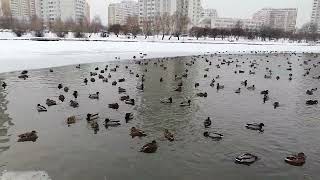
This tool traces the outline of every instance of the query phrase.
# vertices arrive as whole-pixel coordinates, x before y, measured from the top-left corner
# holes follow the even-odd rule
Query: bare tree
[[[171,18],[169,14],[170,13],[165,13],[161,15],[160,18],[160,30],[162,34],[162,40],[164,40],[165,35],[170,33],[170,24]]]
[[[156,17],[155,15],[154,21],[152,23],[153,28],[152,28],[154,33],[157,35],[159,35],[159,34],[161,30],[161,16],[157,15]]]
[[[174,20],[175,18],[174,25],[175,25],[174,28],[175,28],[174,33],[176,37],[177,37],[179,41],[180,39],[180,35],[181,37],[182,33],[186,33],[187,31],[188,25],[190,21],[188,17],[180,13],[176,12],[173,16]]]
[[[152,35],[152,21],[150,19],[146,18],[145,17],[142,23],[143,27],[143,34],[145,35],[145,39],[149,38],[147,37],[151,35]]]
[[[119,24],[116,24],[109,26],[108,31],[113,33],[118,37],[121,30],[121,25]]]
[[[89,23],[90,25],[89,31],[93,33],[97,33],[103,28],[100,17],[99,16],[95,16],[93,20],[92,19],[91,24],[89,21],[88,25]]]
[[[139,20],[138,16],[129,16],[126,21],[126,27],[127,27],[129,32],[132,33],[133,37],[133,38],[137,38],[136,37],[141,31],[140,27],[139,26]]]
[[[65,26],[64,22],[59,18],[58,20],[57,18],[53,24],[53,30],[56,34],[57,36],[63,38],[61,37],[65,37],[65,35],[66,35],[68,31]]]
[[[30,30],[34,31],[36,37],[42,37],[44,36],[43,32],[44,28],[42,19],[41,19],[35,15],[31,17]]]

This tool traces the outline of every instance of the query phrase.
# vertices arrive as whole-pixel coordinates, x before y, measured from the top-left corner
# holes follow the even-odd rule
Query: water
[[[269,180],[289,180],[318,179],[320,163],[319,157],[320,115],[319,106],[306,106],[305,101],[309,99],[318,99],[320,90],[309,96],[305,94],[306,89],[316,88],[320,89],[319,81],[311,77],[319,75],[319,67],[312,68],[309,76],[304,77],[305,69],[320,61],[315,55],[307,54],[296,55],[280,54],[274,55],[226,55],[207,57],[212,63],[212,67],[200,56],[192,67],[186,66],[186,62],[190,62],[193,57],[174,58],[164,61],[167,70],[153,64],[157,60],[151,60],[147,66],[141,66],[128,61],[108,63],[109,67],[121,66],[116,73],[111,72],[112,77],[107,84],[99,80],[84,86],[83,80],[96,67],[105,68],[106,63],[82,65],[80,70],[72,66],[54,68],[52,73],[47,69],[33,70],[29,72],[30,78],[26,80],[17,79],[19,72],[0,74],[0,83],[7,82],[8,86],[5,90],[0,87],[0,162],[1,169],[20,171],[43,170],[48,172],[52,179],[66,180],[75,179],[80,180],[97,179],[120,180],[129,178],[142,180],[157,179],[176,179],[186,180],[203,179],[246,180],[250,179]],[[203,137],[203,121],[210,116],[214,123],[208,130],[224,134],[223,140],[217,142]],[[307,163],[301,167],[294,167],[287,164],[283,160],[286,156],[301,151],[307,155]],[[238,154],[249,152],[259,155],[259,160],[250,166],[234,164],[234,159]],[[99,125],[100,129],[96,135],[85,119],[85,113],[100,113]],[[34,142],[17,143],[17,135],[32,130],[37,130],[39,138]],[[127,94],[136,100],[136,106],[127,105],[119,101],[118,86],[127,89]],[[141,146],[156,139],[159,147],[155,154],[146,154],[138,152]],[[58,105],[49,108],[47,113],[37,113],[36,104],[44,104],[47,97],[58,101]],[[181,75],[189,68],[188,78],[183,78],[183,93],[173,92],[179,81],[174,81],[174,74]],[[247,130],[244,125],[250,122],[262,122],[266,125],[264,133]],[[148,137],[132,139],[129,135],[129,130],[133,125],[147,132]],[[106,129],[103,125],[103,119],[108,118],[121,121],[120,127]],[[72,93],[76,89],[79,93],[78,101],[81,107],[75,109],[70,107],[68,102],[73,98]],[[146,75],[145,91],[141,92],[135,88],[140,82],[140,78],[135,77],[136,73]],[[166,128],[174,133],[177,141],[169,142],[164,139],[162,131]],[[218,91],[208,85],[218,74],[221,78],[215,80],[221,84],[225,85],[225,89]],[[235,63],[228,66],[222,64],[220,69],[215,67],[222,59],[238,61],[243,66],[236,68]],[[260,90],[270,90],[270,101],[263,105]],[[249,75],[249,61],[257,60],[256,75]],[[75,114],[80,120],[68,128],[66,118]],[[249,91],[239,84],[247,78],[249,87],[255,83],[256,91]],[[173,96],[174,105],[161,104],[159,99]],[[266,66],[273,70],[273,79],[264,79]],[[134,112],[134,120],[125,123],[124,116],[126,112]],[[189,98],[193,101],[191,107],[180,107],[179,103]],[[100,92],[100,100],[89,100],[88,93]],[[59,82],[70,88],[68,94],[57,88]],[[120,78],[126,78],[125,82],[112,87],[111,82]],[[119,110],[108,109],[108,103],[120,103]],[[208,98],[195,97],[196,92],[208,92]],[[288,59],[292,64],[293,72],[286,71]],[[277,109],[273,109],[272,102],[279,101],[281,106]],[[67,98],[63,103],[57,100],[61,93]],[[245,74],[234,74],[234,70],[244,70]],[[311,59],[308,65],[299,66],[303,61]],[[241,87],[241,94],[235,94],[234,90]],[[289,73],[293,73],[293,81],[288,81]],[[199,88],[194,87],[195,82],[200,82]],[[210,66],[209,73],[203,70]],[[280,80],[275,80],[276,75],[280,75]],[[128,74],[131,68],[135,74]],[[165,82],[158,82],[161,76]],[[104,74],[106,78],[109,71]],[[130,69],[125,69],[126,64]],[[205,73],[208,77],[204,78]]]

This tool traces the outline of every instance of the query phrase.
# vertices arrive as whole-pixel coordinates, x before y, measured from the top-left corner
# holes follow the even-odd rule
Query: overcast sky
[[[298,8],[298,15],[297,24],[299,27],[310,20],[311,13],[313,0],[202,0],[203,8],[213,8],[217,10],[220,17],[231,17],[250,18],[254,12],[260,9],[265,7],[284,8]],[[107,24],[107,8],[109,3],[115,2],[119,2],[122,0],[88,0],[91,7],[91,16],[92,18],[96,15],[100,16],[104,24]]]

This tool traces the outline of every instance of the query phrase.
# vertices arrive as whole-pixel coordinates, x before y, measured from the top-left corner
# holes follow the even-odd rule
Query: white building
[[[295,30],[297,15],[297,9],[293,8],[279,9],[269,8],[265,8],[261,10],[254,14],[253,19],[255,20],[259,20],[263,21],[263,25],[268,26],[275,29],[280,29],[286,31],[293,31]]]
[[[10,0],[10,5],[11,15],[15,18],[19,19],[30,20],[32,16],[36,15],[36,1],[34,0]]]
[[[319,33],[320,31],[320,0],[314,0],[313,5],[312,13],[311,18],[311,23],[317,26],[318,30]]]
[[[39,16],[46,22],[52,22],[58,19],[60,19],[63,21],[72,20],[76,22],[79,22],[83,20],[89,20],[90,18],[90,8],[86,0],[40,0],[40,12]]]
[[[236,28],[239,24],[242,29],[254,30],[257,30],[261,28],[263,24],[263,22],[259,20],[248,19],[230,18],[212,18],[211,21],[211,28],[216,28],[218,29],[227,28],[229,29]]]
[[[119,3],[113,3],[109,5],[108,10],[108,23],[109,25],[118,24],[122,25],[126,24],[127,18],[131,16],[138,16],[139,14],[139,7],[137,2],[133,1],[123,1]]]
[[[179,13],[184,16],[187,16],[189,19],[190,20],[189,27],[190,28],[194,26],[197,26],[200,21],[201,17],[202,9],[201,0],[177,0],[177,13]]]
[[[144,21],[151,21],[151,22],[156,18],[154,17],[160,16],[165,13],[167,13],[171,15],[176,11],[176,0],[139,0],[139,18],[140,24]]]
[[[200,17],[203,18],[217,18],[218,17],[218,13],[217,13],[216,9],[202,9]]]

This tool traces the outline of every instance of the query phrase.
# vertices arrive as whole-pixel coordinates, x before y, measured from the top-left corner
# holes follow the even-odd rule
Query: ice
[[[4,172],[0,178],[0,180],[51,180],[51,179],[47,173],[43,171],[30,171],[22,172],[16,171],[18,172]]]

